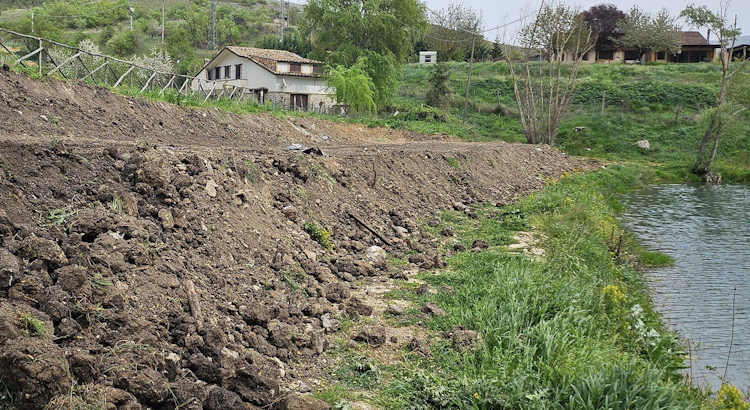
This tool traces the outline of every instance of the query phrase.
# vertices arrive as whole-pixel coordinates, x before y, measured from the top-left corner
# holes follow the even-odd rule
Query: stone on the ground
[[[368,260],[374,264],[381,264],[385,263],[386,259],[386,251],[382,247],[378,246],[370,246],[366,251],[366,256],[367,260]]]
[[[360,299],[355,297],[353,297],[347,302],[346,307],[346,312],[351,316],[370,316],[373,312],[373,308]]]
[[[217,195],[217,191],[218,185],[213,179],[209,179],[206,184],[205,189],[206,194],[211,198],[215,198]]]
[[[282,400],[277,403],[274,407],[277,410],[327,410],[331,408],[328,404],[310,395],[297,393],[291,393]]]
[[[165,208],[163,208],[158,211],[158,216],[161,222],[164,229],[171,229],[175,227],[174,221],[174,217],[171,211]]]
[[[434,316],[445,316],[446,312],[436,304],[431,302],[429,302],[424,305],[421,310],[424,313]]]
[[[636,145],[640,148],[644,150],[650,150],[651,148],[650,143],[648,140],[644,139],[636,142]]]
[[[380,326],[367,326],[359,332],[353,339],[359,342],[363,342],[373,346],[380,346],[384,344],[386,340],[386,332],[384,327]]]

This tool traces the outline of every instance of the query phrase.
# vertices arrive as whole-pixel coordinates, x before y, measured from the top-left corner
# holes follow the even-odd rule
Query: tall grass
[[[559,180],[543,191],[506,208],[480,207],[478,221],[456,212],[444,213],[438,230],[450,225],[463,243],[482,237],[490,247],[484,252],[463,251],[449,259],[449,270],[421,277],[440,293],[409,296],[417,306],[428,301],[438,303],[447,313],[425,323],[435,336],[431,358],[407,353],[405,362],[383,373],[384,387],[370,386],[376,393],[374,402],[386,408],[629,409],[698,409],[708,399],[684,383],[680,370],[684,365],[684,354],[675,335],[664,329],[644,289],[641,274],[632,265],[638,254],[630,254],[631,263],[623,263],[629,252],[637,252],[632,243],[626,244],[626,254],[616,258],[611,250],[610,235],[620,231],[614,216],[620,207],[617,196],[639,182],[640,170],[632,165]],[[542,242],[547,254],[541,261],[503,250],[515,231],[533,229],[548,238]],[[461,328],[475,330],[481,336],[474,349],[458,349],[439,335]]]

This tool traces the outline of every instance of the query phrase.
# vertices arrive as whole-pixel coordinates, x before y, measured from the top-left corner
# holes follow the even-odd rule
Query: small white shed
[[[433,64],[437,62],[437,51],[422,51],[420,52],[419,53],[419,63],[422,64]]]

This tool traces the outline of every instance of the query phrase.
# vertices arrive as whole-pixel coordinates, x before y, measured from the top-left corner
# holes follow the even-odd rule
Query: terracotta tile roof
[[[264,49],[248,47],[228,46],[227,48],[236,54],[243,57],[252,58],[254,57],[264,59],[280,62],[292,62],[314,64],[320,64],[320,61],[304,58],[296,54],[289,51],[283,50]]]
[[[272,72],[279,75],[310,77],[320,77],[319,71],[315,69],[312,73],[292,72],[281,72],[277,70],[278,64],[280,62],[304,64],[310,64],[314,66],[322,64],[320,61],[304,58],[296,54],[289,51],[246,47],[228,46],[227,49],[238,56],[248,58]]]

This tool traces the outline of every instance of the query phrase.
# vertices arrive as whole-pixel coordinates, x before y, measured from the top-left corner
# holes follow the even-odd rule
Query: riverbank
[[[639,268],[641,263],[664,263],[663,259],[652,257],[618,226],[614,216],[623,209],[617,197],[642,183],[645,168],[629,165],[552,180],[547,188],[503,208],[487,205],[474,208],[472,213],[453,211],[441,213],[439,221],[428,221],[428,229],[441,240],[448,268],[418,275],[423,284],[403,281],[400,288],[384,296],[387,304],[407,302],[412,307],[403,314],[386,316],[387,326],[406,327],[421,323],[429,331],[398,354],[399,360],[382,360],[369,346],[340,342],[333,356],[348,357],[333,371],[334,381],[318,395],[332,403],[362,401],[386,408],[668,408],[700,408],[710,400],[705,393],[687,386],[680,371],[685,365],[685,354],[675,334],[666,330],[652,306]],[[419,307],[437,305],[439,314],[424,315],[435,310]],[[355,318],[351,329],[359,327]]]

